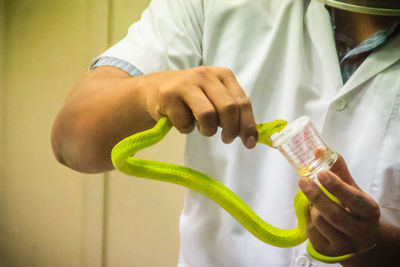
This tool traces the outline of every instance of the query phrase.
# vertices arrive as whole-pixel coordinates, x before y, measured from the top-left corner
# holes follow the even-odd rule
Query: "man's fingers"
[[[240,131],[239,127],[240,119],[240,112],[238,104],[229,91],[222,83],[217,77],[210,77],[210,80],[206,81],[202,88],[207,96],[211,101],[217,111],[222,129],[222,139],[224,143],[230,143],[239,135]]]
[[[329,250],[330,244],[329,240],[317,229],[313,223],[309,222],[307,226],[307,235],[311,243],[318,252],[327,255],[329,254]]]
[[[221,68],[219,78],[225,86],[231,93],[233,97],[238,105],[240,113],[240,136],[244,145],[248,148],[253,148],[256,144],[258,137],[258,133],[256,124],[251,103],[235,77],[231,71],[227,69]]]
[[[367,195],[362,191],[346,183],[342,180],[336,175],[330,171],[324,171],[319,174],[318,178],[322,186],[332,194],[339,199],[343,206],[347,207],[352,213],[357,215],[360,217],[368,219],[374,218],[379,219],[380,216],[379,211],[379,207],[373,199]]]
[[[335,244],[334,248],[338,255],[344,254],[350,252],[354,246],[349,240],[349,239],[346,235],[339,231],[328,222],[322,215],[318,209],[312,208],[310,212],[310,223],[315,227],[317,231],[323,235],[330,244]]]
[[[240,136],[244,145],[248,148],[252,148],[255,147],[258,139],[258,132],[253,113],[251,102],[246,98],[241,98],[239,103],[240,109]]]
[[[346,183],[350,185],[359,189],[358,185],[356,184],[349,171],[347,165],[344,160],[342,156],[339,154],[338,153],[338,157],[334,165],[331,167],[330,171],[336,174],[342,180]]]
[[[351,230],[354,227],[350,227],[357,223],[343,207],[336,203],[332,200],[320,189],[318,185],[308,178],[302,177],[299,182],[299,185],[301,189],[312,204],[316,208],[320,211],[322,216],[334,227],[345,234],[350,236],[353,234]]]
[[[167,115],[170,119],[173,125],[182,133],[187,133],[191,131],[196,123],[199,127],[199,131],[206,136],[210,136],[214,135],[219,125],[222,129],[222,141],[225,143],[231,143],[236,137],[240,136],[246,147],[250,148],[254,147],[257,141],[258,133],[250,101],[246,96],[231,70],[227,68],[203,66],[182,71],[174,71],[156,74],[153,75],[152,85],[154,86],[153,90],[147,90],[146,98],[147,108],[152,117],[156,120],[163,115]]]
[[[187,88],[187,92],[183,96],[184,100],[191,110],[199,128],[200,133],[206,136],[210,136],[214,135],[217,131],[218,125],[218,116],[215,109],[213,105],[208,98],[200,88],[194,86],[191,88]]]
[[[178,131],[186,134],[192,132],[194,128],[194,118],[191,111],[181,99],[175,98],[171,100],[172,104],[167,107],[166,108],[165,112],[167,116],[170,120],[171,122]]]

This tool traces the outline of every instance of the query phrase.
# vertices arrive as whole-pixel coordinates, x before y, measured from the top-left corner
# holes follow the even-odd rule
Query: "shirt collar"
[[[362,54],[371,51],[385,43],[395,32],[398,27],[399,27],[400,23],[400,18],[398,18],[392,22],[388,27],[380,30],[375,33],[358,45],[353,48],[341,59],[340,63],[341,63],[350,57]],[[343,36],[338,35],[337,38],[343,38]]]

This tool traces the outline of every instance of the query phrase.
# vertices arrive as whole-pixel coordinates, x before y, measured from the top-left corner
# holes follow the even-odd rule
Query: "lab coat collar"
[[[400,33],[395,36],[379,49],[371,54],[367,58],[360,66],[348,81],[343,85],[339,61],[336,48],[331,18],[329,13],[324,6],[324,5],[316,1],[311,1],[305,15],[305,24],[314,47],[318,55],[322,60],[323,67],[330,75],[332,84],[338,93],[332,101],[336,100],[356,89],[362,84],[394,64],[400,60]]]
[[[360,66],[344,86],[338,93],[334,100],[334,101],[357,88],[362,84],[372,78],[378,74],[391,66],[400,60],[400,34],[397,34],[384,45],[367,57],[366,59]]]
[[[313,43],[313,47],[318,55],[318,57],[322,59],[322,67],[329,73],[329,77],[331,77],[331,85],[338,90],[343,87],[343,82],[341,74],[340,66],[335,43],[331,17],[328,11],[322,3],[315,1],[311,1],[305,15],[305,24],[312,43]]]

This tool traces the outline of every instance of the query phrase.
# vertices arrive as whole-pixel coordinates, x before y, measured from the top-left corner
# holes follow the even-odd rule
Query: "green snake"
[[[122,140],[113,148],[111,156],[115,168],[129,175],[172,183],[180,185],[195,191],[207,197],[219,205],[229,213],[245,228],[256,237],[262,241],[276,247],[291,247],[296,246],[304,242],[307,238],[306,227],[309,216],[309,209],[311,204],[300,189],[295,197],[294,205],[297,218],[298,226],[292,229],[279,229],[269,224],[259,217],[245,202],[229,189],[221,183],[214,179],[198,171],[182,166],[154,161],[139,159],[134,157],[135,153],[145,148],[153,145],[162,140],[172,127],[170,120],[166,117],[162,117],[154,127],[148,130],[141,132],[135,134]],[[257,124],[258,134],[258,142],[272,147],[271,135],[282,130],[288,124],[283,119],[265,123]],[[320,254],[313,247],[309,241],[307,244],[307,251],[311,257],[322,262],[331,263],[339,262],[348,258],[351,254],[335,257],[331,257]],[[329,196],[334,199],[332,195]]]

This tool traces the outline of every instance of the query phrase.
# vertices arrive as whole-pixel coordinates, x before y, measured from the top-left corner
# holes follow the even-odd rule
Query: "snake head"
[[[265,123],[257,124],[258,134],[258,143],[262,143],[271,147],[273,147],[272,144],[271,136],[275,133],[279,132],[285,128],[287,124],[287,121],[283,120],[277,120]]]

